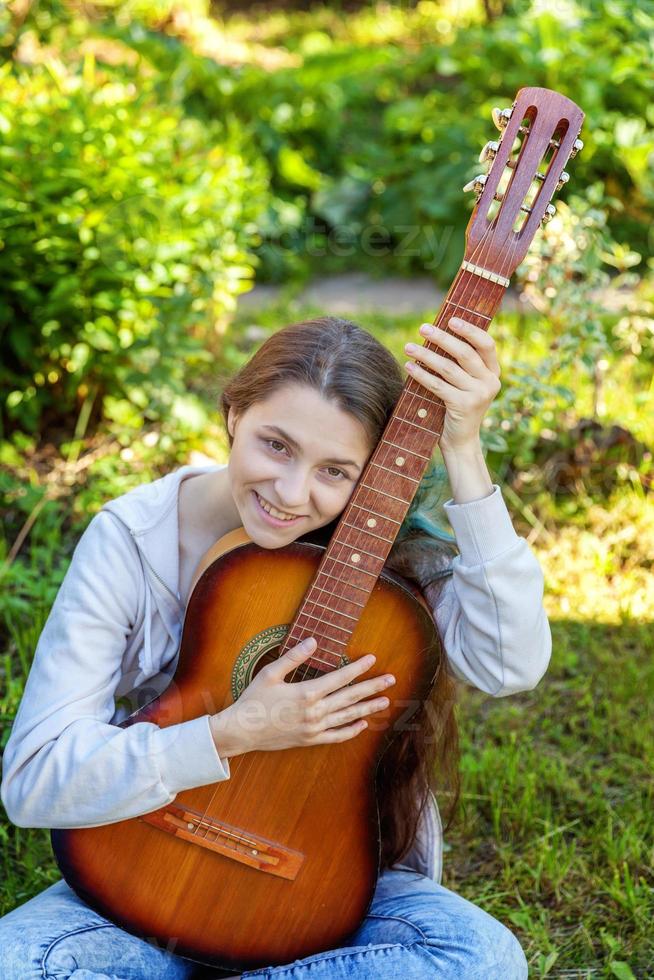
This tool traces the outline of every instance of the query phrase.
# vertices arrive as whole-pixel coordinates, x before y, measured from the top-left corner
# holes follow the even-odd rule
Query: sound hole
[[[287,623],[269,628],[256,635],[247,643],[234,663],[231,686],[233,700],[237,700],[254,677],[264,666],[278,659],[281,647],[286,638],[289,628]],[[329,669],[302,664],[287,678],[287,682],[297,682],[322,676],[324,672]],[[349,662],[347,656],[341,655],[340,667]]]

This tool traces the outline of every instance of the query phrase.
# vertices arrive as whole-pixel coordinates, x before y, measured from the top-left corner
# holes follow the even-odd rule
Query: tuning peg
[[[568,182],[570,178],[568,173],[563,170],[556,185],[555,192],[557,192]],[[537,172],[534,176],[535,179],[541,182],[544,182],[548,174]]]
[[[579,152],[583,149],[584,144],[582,140],[578,138],[574,143],[570,154],[570,158],[574,158],[577,154]]]
[[[463,191],[466,192],[474,191],[478,200],[483,190],[488,176],[482,173],[474,178],[463,187]]]
[[[542,219],[541,220],[541,224],[545,224],[549,222],[553,218],[556,213],[556,209],[554,205],[548,204]]]
[[[500,145],[499,141],[489,140],[483,148],[479,156],[479,162],[483,163],[494,160]]]
[[[492,118],[494,123],[499,130],[504,130],[507,126],[512,114],[512,109],[508,108],[502,110],[496,107],[492,109]]]

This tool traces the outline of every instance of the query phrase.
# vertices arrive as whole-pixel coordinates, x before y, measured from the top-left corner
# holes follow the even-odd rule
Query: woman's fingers
[[[425,361],[429,367],[443,365],[446,370],[448,362],[457,366],[473,378],[483,379],[489,371],[497,377],[501,374],[494,341],[483,329],[453,316],[447,324],[461,336],[454,336],[450,331],[428,324],[421,325],[420,332],[430,343],[436,344],[453,357],[454,361],[426,348],[415,345],[406,345],[412,348],[409,352],[413,355],[415,350],[425,355]],[[427,359],[433,355],[439,360],[431,361]]]
[[[372,654],[357,658],[345,666],[337,668],[326,673],[322,677],[302,682],[305,692],[316,700],[344,687],[351,682],[358,676],[371,668],[377,659]]]
[[[427,348],[408,343],[405,349],[408,354],[419,362],[423,371],[430,369],[436,372],[453,386],[463,390],[470,390],[475,383],[475,378],[453,360]]]
[[[500,376],[500,368],[494,339],[486,330],[459,317],[451,317],[447,325],[453,329],[463,338],[463,342],[473,347],[486,368],[498,377]],[[456,341],[448,333],[447,342]]]
[[[361,702],[328,715],[323,720],[323,729],[328,730],[349,723],[378,711],[386,709],[390,703],[389,697],[383,697],[372,700]]]
[[[436,376],[418,364],[413,362],[407,362],[406,367],[409,372],[419,383],[442,399],[446,406],[457,401],[464,391],[470,390],[465,388],[460,388],[452,384],[448,384],[441,376]]]
[[[364,699],[392,687],[395,682],[393,675],[388,674],[380,676],[348,686],[322,699],[322,717],[328,716],[359,703]]]
[[[449,415],[453,412],[486,411],[488,406],[501,388],[500,371],[493,340],[484,330],[455,316],[448,321],[453,327],[466,335],[466,341],[454,336],[447,331],[424,323],[419,330],[430,342],[442,348],[443,354],[433,350],[413,344],[407,344],[405,351],[417,360],[406,363],[406,369],[419,383],[442,399],[446,406]]]

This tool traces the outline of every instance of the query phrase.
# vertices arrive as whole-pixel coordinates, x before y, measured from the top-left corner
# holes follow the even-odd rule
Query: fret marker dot
[[[371,518],[367,520],[367,526],[371,527],[375,527],[377,523],[375,518]]]
[[[361,556],[356,553],[351,556],[351,558],[352,562],[357,563],[361,560]]]
[[[187,826],[188,829],[191,830],[194,828],[194,824],[192,823],[188,823]]]
[[[427,410],[423,408],[420,408],[417,413],[419,417],[424,418],[427,414]]]
[[[402,466],[405,462],[405,458],[400,456],[398,456],[395,461],[395,462],[398,466]]]

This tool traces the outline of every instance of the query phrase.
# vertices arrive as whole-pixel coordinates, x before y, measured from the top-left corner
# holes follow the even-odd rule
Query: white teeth
[[[290,520],[294,519],[296,515],[290,515],[282,513],[270,505],[257,493],[257,498],[260,504],[266,511],[276,518],[282,520]]]

